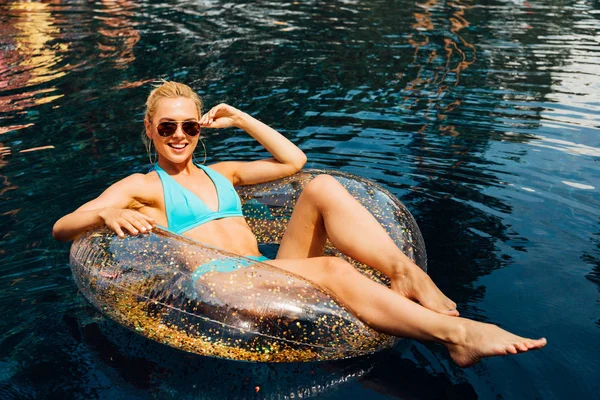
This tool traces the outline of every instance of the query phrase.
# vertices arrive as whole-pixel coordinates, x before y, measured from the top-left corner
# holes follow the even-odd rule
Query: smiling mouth
[[[177,144],[169,143],[168,146],[177,150],[179,150],[183,149],[189,145],[186,143]]]

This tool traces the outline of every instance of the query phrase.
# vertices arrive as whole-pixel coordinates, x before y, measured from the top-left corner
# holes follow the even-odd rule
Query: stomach
[[[243,217],[229,217],[221,219],[210,221],[183,233],[182,235],[205,244],[241,255],[251,255],[255,256],[260,255],[257,240]]]

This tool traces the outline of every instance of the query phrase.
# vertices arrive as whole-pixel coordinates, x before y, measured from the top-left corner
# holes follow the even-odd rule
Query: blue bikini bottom
[[[192,282],[194,282],[201,276],[209,272],[231,272],[237,269],[249,266],[257,262],[262,262],[270,260],[267,256],[245,256],[245,258],[226,259],[226,258],[212,261],[199,266],[190,276]]]

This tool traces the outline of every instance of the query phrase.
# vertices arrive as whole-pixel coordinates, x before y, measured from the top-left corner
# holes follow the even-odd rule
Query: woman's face
[[[181,163],[188,162],[191,158],[198,142],[199,135],[191,136],[184,131],[182,124],[186,121],[196,122],[199,121],[199,117],[195,102],[188,98],[179,97],[177,98],[163,98],[158,101],[152,121],[146,121],[146,134],[153,141],[159,156],[165,158],[174,163]],[[176,121],[177,127],[175,131],[172,135],[164,137],[159,134],[157,128],[162,122],[172,122]]]

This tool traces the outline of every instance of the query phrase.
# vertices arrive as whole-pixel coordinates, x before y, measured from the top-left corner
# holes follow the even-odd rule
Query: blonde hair
[[[179,97],[188,98],[194,101],[197,109],[199,119],[202,114],[203,101],[188,85],[172,81],[161,80],[158,83],[150,93],[146,102],[145,121],[151,122],[157,107],[159,101],[163,98],[177,98]],[[142,140],[148,150],[151,144],[150,139],[146,136],[145,131],[142,134]]]

